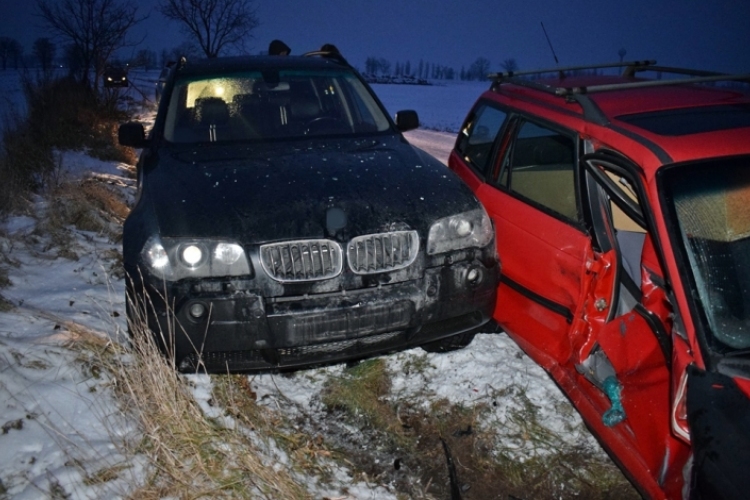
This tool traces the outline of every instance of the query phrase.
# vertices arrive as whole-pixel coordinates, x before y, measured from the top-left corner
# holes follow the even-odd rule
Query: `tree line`
[[[371,76],[402,77],[424,80],[450,80],[459,79],[463,81],[486,80],[488,75],[492,72],[492,65],[489,59],[482,57],[478,58],[467,67],[463,66],[459,72],[451,66],[428,62],[420,59],[418,64],[412,65],[410,61],[398,62],[393,65],[387,59],[370,56],[365,60],[365,75]],[[518,71],[518,64],[515,58],[507,58],[498,65],[504,71]]]
[[[140,42],[129,37],[133,28],[149,17],[139,13],[139,5],[125,0],[36,0],[37,14],[51,36],[37,39],[34,43],[30,57],[44,69],[51,69],[59,48],[61,60],[71,76],[76,78],[85,86],[96,88],[106,68],[123,49],[136,47]],[[137,50],[127,63],[148,68],[176,59],[181,55],[215,57],[229,50],[247,54],[246,42],[252,39],[252,32],[260,23],[252,0],[159,0],[155,10],[167,20],[178,24],[185,37],[185,42],[171,50],[161,51],[161,62],[155,52],[148,49]],[[491,71],[489,60],[481,57],[459,71],[450,66],[421,60],[413,66],[410,61],[392,63],[382,58],[368,57],[365,63],[365,73],[435,80],[484,80]],[[23,55],[24,49],[18,41],[8,37],[0,36],[0,63],[5,70],[10,63],[16,68],[25,65]]]
[[[127,48],[134,48],[141,43],[131,38],[132,29],[149,17],[139,13],[138,6],[126,0],[36,0],[37,14],[51,37],[36,39],[31,52],[32,60],[44,69],[52,68],[58,46],[62,49],[60,57],[72,77],[76,79],[84,86],[96,89],[107,65],[111,64],[117,53]],[[245,43],[259,23],[253,0],[160,0],[155,9],[168,21],[176,22],[185,36],[185,45],[162,53],[162,61],[173,56],[172,52],[200,54],[211,59],[228,50],[246,51]],[[0,64],[3,70],[10,65],[16,68],[25,67],[29,61],[24,60],[24,47],[14,38],[0,36]],[[157,65],[154,51],[143,49],[135,53],[132,59],[145,66]]]

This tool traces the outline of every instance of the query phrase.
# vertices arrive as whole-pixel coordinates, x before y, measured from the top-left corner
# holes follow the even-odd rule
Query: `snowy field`
[[[50,498],[58,490],[66,494],[55,498],[113,498],[127,495],[127,486],[145,475],[139,457],[121,456],[118,440],[137,440],[139,428],[121,413],[110,388],[114,382],[94,368],[90,355],[65,346],[83,332],[120,342],[124,326],[124,282],[112,275],[114,256],[120,247],[101,235],[72,229],[76,260],[57,256],[49,237],[37,230],[48,202],[41,197],[35,200],[35,213],[13,215],[0,222],[0,253],[8,266],[11,286],[0,290],[7,305],[0,316],[0,499]],[[450,354],[427,354],[417,349],[385,357],[393,380],[392,397],[444,398],[467,407],[491,400],[493,408],[481,424],[503,429],[507,436],[516,435],[510,417],[521,402],[504,394],[522,393],[536,409],[542,423],[561,440],[573,446],[598,450],[598,446],[552,381],[503,334],[482,334],[467,348]],[[438,86],[378,85],[374,88],[391,114],[400,109],[416,109],[424,127],[406,135],[445,163],[461,121],[487,83]],[[281,409],[292,417],[300,413],[326,419],[319,397],[325,378],[343,371],[342,365],[301,372],[288,376],[262,375],[249,377],[259,404]],[[308,480],[314,498],[397,498],[389,485],[355,481],[343,466],[337,465],[334,481],[323,488],[313,477]],[[77,178],[96,175],[123,184],[127,192],[133,195],[132,181],[125,178],[123,166],[95,160],[82,153],[64,153],[65,176]],[[24,107],[16,73],[9,71],[0,73],[1,91],[0,116]],[[540,452],[509,436],[501,445],[521,459]],[[89,480],[97,470],[116,464],[124,471],[117,478],[102,484]],[[197,399],[210,392],[210,377],[191,374]],[[131,75],[151,98],[156,72]],[[419,359],[425,368],[415,376],[404,367]],[[145,111],[144,120],[152,119],[153,111]]]
[[[419,115],[422,128],[433,130],[450,132],[455,136],[468,112],[481,93],[489,88],[489,82],[465,82],[457,81],[449,83],[437,83],[433,85],[408,85],[376,84],[371,86],[392,115],[401,109],[415,109]]]

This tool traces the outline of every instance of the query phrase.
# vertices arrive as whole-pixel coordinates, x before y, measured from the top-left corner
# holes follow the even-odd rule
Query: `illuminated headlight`
[[[192,269],[196,268],[201,265],[205,255],[205,251],[201,249],[200,245],[193,244],[189,244],[182,247],[180,251],[180,256],[183,263]]]
[[[233,242],[209,240],[190,240],[167,238],[161,239],[155,236],[148,240],[142,251],[141,256],[143,262],[151,273],[160,278],[176,281],[185,278],[244,276],[251,275],[249,263],[243,248],[239,245]]]
[[[146,264],[155,274],[164,276],[171,275],[171,268],[168,254],[158,238],[152,237],[146,244],[143,251],[143,257]]]
[[[427,242],[427,252],[429,255],[468,248],[482,248],[491,242],[493,235],[492,225],[488,216],[483,208],[440,219],[431,226]]]

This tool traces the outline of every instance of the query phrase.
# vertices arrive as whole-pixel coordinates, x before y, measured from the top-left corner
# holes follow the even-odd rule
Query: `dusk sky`
[[[315,49],[328,42],[337,45],[350,62],[361,69],[367,56],[383,57],[392,63],[410,61],[412,66],[421,60],[450,66],[459,71],[481,56],[491,60],[491,70],[501,70],[500,62],[513,57],[521,69],[551,68],[556,65],[542,28],[543,23],[561,65],[616,62],[619,48],[626,48],[625,60],[656,59],[659,64],[738,73],[750,73],[750,0],[624,0],[616,2],[588,0],[531,0],[516,2],[481,0],[381,0],[377,2],[350,0],[311,1],[307,0],[256,0],[254,4],[261,24],[248,44],[249,53],[265,50],[272,39],[281,38],[298,54]],[[0,35],[15,38],[30,52],[34,39],[47,35],[36,16],[36,1],[0,0]],[[177,45],[184,39],[176,24],[167,21],[152,7],[157,3],[144,0],[134,0],[140,3],[139,13],[150,16],[133,31],[132,40],[145,39],[136,49],[127,49],[126,54],[144,48],[160,51]]]

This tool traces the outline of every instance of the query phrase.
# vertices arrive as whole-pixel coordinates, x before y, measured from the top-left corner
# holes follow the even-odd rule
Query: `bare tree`
[[[112,0],[37,0],[38,9],[43,20],[53,33],[72,45],[74,51],[80,60],[82,68],[80,77],[83,84],[96,88],[106,66],[107,61],[115,51],[132,44],[127,42],[125,38],[130,29],[146,18],[137,16],[137,7],[126,1]],[[93,68],[95,76],[92,86],[88,70]]]
[[[12,59],[14,62],[16,70],[23,50],[22,45],[15,39],[8,37],[0,37],[0,61],[2,64],[2,69],[6,70],[8,60]]]
[[[141,66],[148,70],[157,66],[157,55],[155,51],[147,49],[141,49],[136,53],[135,57],[131,60],[130,64],[133,66]]]
[[[183,56],[189,59],[194,58],[200,58],[201,50],[191,41],[184,41],[170,50],[163,49],[161,55],[161,66],[167,66],[170,62],[173,63],[179,61]]]
[[[486,80],[490,71],[490,66],[491,64],[489,60],[483,57],[479,57],[472,64],[467,72],[467,76],[469,80]]]
[[[52,63],[54,59],[56,51],[56,46],[51,42],[49,38],[43,37],[35,40],[32,51],[34,55],[42,66],[42,70],[46,72],[52,67]]]
[[[169,19],[179,22],[183,31],[191,38],[195,40],[208,58],[216,58],[224,48],[231,46],[243,49],[246,41],[252,37],[252,31],[260,24],[251,0],[162,0],[158,10]]]
[[[513,72],[518,70],[519,68],[518,64],[515,58],[508,58],[503,61],[500,65],[506,72]]]

